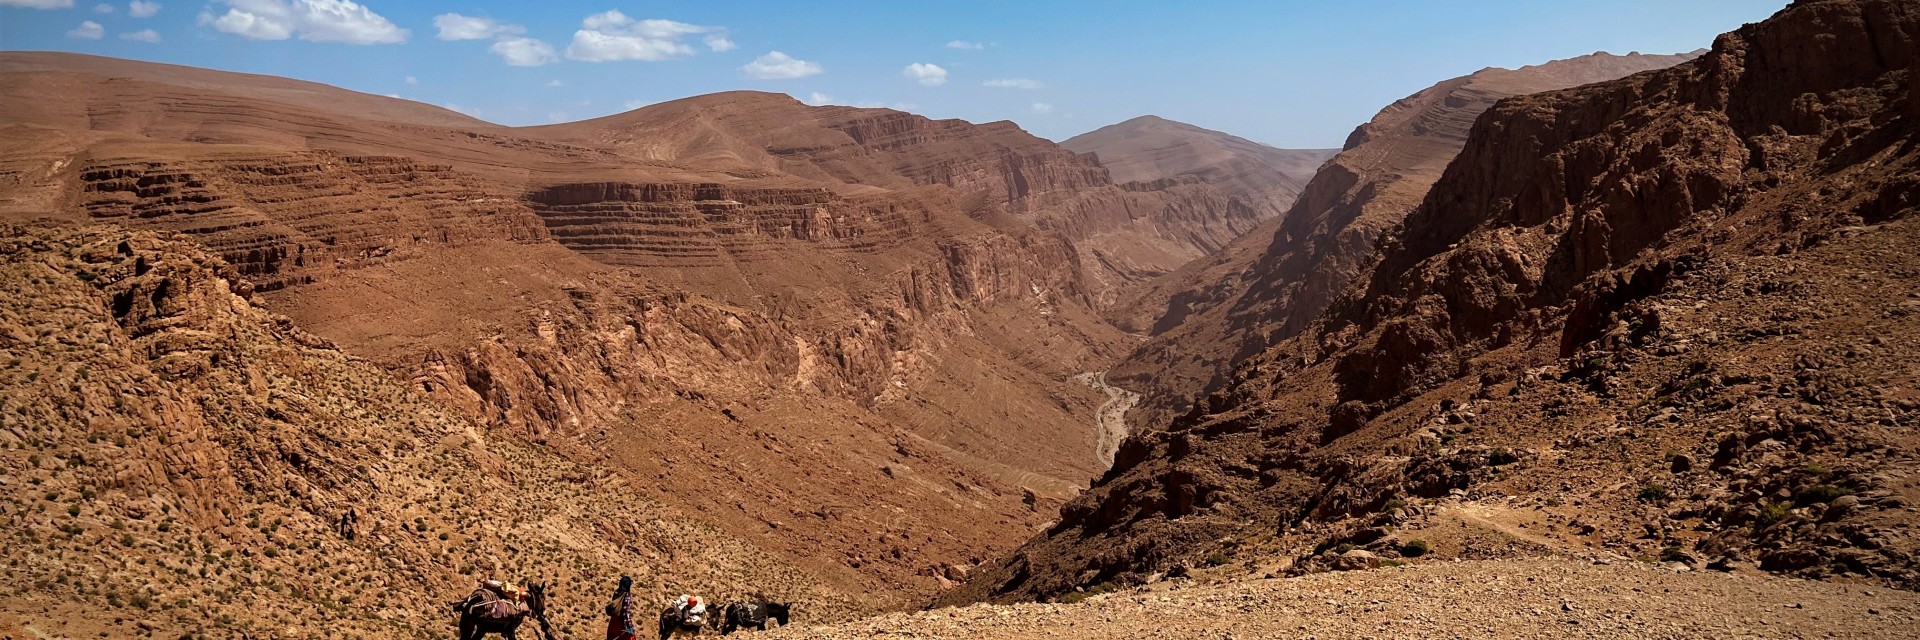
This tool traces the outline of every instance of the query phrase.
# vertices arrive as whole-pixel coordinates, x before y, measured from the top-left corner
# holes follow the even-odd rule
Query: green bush
[[[1650,503],[1662,503],[1667,501],[1670,497],[1667,488],[1658,484],[1646,484],[1640,490],[1638,496],[1638,501]]]
[[[1850,490],[1832,485],[1821,484],[1803,489],[1796,493],[1794,497],[1794,503],[1798,506],[1806,506],[1814,504],[1824,504],[1829,503],[1838,498],[1853,493]]]
[[[1406,542],[1400,548],[1400,552],[1403,556],[1411,558],[1424,556],[1432,551],[1431,545],[1427,541],[1420,539],[1414,539]]]
[[[1076,604],[1090,597],[1110,593],[1119,590],[1118,586],[1110,582],[1102,582],[1080,591],[1067,594],[1057,600],[1063,604]]]
[[[1786,520],[1790,514],[1790,509],[1786,504],[1776,503],[1763,506],[1756,516],[1756,523],[1763,528]]]
[[[1489,457],[1489,464],[1495,466],[1499,466],[1513,463],[1519,460],[1518,456],[1508,449],[1504,447],[1497,447],[1490,452]]]
[[[1205,566],[1214,567],[1225,565],[1229,560],[1226,554],[1222,551],[1216,550],[1207,555],[1203,560]]]

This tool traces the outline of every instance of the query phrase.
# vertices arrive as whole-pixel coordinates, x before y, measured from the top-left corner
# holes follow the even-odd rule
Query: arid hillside
[[[953,597],[1015,599],[1059,596],[1078,588],[1139,583],[1157,572],[1258,558],[1292,558],[1275,572],[1300,572],[1414,556],[1393,528],[1439,508],[1526,513],[1522,530],[1627,557],[1911,587],[1920,583],[1913,504],[1920,499],[1920,449],[1913,430],[1920,371],[1908,355],[1918,347],[1914,203],[1920,90],[1911,61],[1920,53],[1920,7],[1892,0],[1797,2],[1769,19],[1722,36],[1705,55],[1666,70],[1500,101],[1476,120],[1463,149],[1404,223],[1378,242],[1381,257],[1302,331],[1238,365],[1222,387],[1166,426],[1130,438],[1098,485],[1064,507],[1061,521]]]
[[[744,92],[692,98],[580,124],[518,129],[477,124],[433,108],[306,83],[81,56],[7,53],[0,59],[0,218],[38,228],[103,225],[189,239],[232,267],[234,282],[295,325],[368,362],[486,434],[631,481],[635,492],[736,537],[874,607],[913,605],[1027,536],[1101,469],[1095,411],[1106,398],[1073,377],[1106,368],[1130,343],[1097,313],[1126,286],[1218,248],[1251,223],[1252,214],[1204,184],[1119,187],[1098,163],[1003,123],[975,125],[884,110],[809,107],[785,96]]]
[[[1333,298],[1372,263],[1376,240],[1413,210],[1460,150],[1475,119],[1500,99],[1619,78],[1630,74],[1672,66],[1696,55],[1612,55],[1603,52],[1511,70],[1491,68],[1437,84],[1388,106],[1350,135],[1344,149],[1318,171],[1284,215],[1267,221],[1222,250],[1147,284],[1108,313],[1125,328],[1153,335],[1112,371],[1117,383],[1144,394],[1143,404],[1130,417],[1138,428],[1161,424],[1187,410],[1192,399],[1218,389],[1241,361],[1298,332],[1325,309]]]
[[[1142,116],[1066,139],[1060,145],[1077,152],[1094,154],[1117,182],[1150,182],[1166,180],[1196,180],[1218,187],[1225,195],[1244,199],[1266,218],[1285,212],[1321,165],[1339,150],[1330,149],[1279,149],[1228,134],[1154,116]]]
[[[7,551],[0,573],[12,587],[0,603],[0,635],[35,631],[33,637],[241,636],[286,638],[288,630],[325,628],[332,638],[432,638],[447,635],[443,602],[463,596],[480,573],[547,580],[563,598],[551,619],[575,638],[599,625],[598,598],[619,575],[631,572],[648,597],[660,600],[690,588],[737,594],[766,589],[806,600],[821,618],[844,618],[867,608],[850,592],[637,490],[643,481],[537,448],[449,409],[409,383],[264,309],[234,268],[190,241],[109,228],[32,229],[0,226],[0,278],[9,302],[0,308],[0,354],[7,362],[0,387],[0,513]]]

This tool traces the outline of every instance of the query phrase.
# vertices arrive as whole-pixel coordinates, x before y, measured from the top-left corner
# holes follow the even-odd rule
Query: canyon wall
[[[1146,398],[1131,418],[1138,427],[1163,423],[1186,410],[1193,399],[1221,387],[1239,362],[1302,330],[1357,276],[1370,267],[1377,240],[1414,209],[1460,150],[1475,119],[1502,98],[1608,80],[1673,65],[1697,55],[1594,54],[1511,70],[1492,68],[1437,84],[1388,106],[1350,135],[1344,149],[1316,173],[1284,215],[1248,232],[1231,246],[1148,284],[1111,315],[1128,319],[1153,335],[1113,370],[1117,383],[1142,392]]]
[[[1307,572],[1343,564],[1341,553],[1368,545],[1393,559],[1392,527],[1435,513],[1528,512],[1541,524],[1535,538],[1563,535],[1587,548],[1721,568],[1739,567],[1912,586],[1920,574],[1907,550],[1917,535],[1908,505],[1920,490],[1911,425],[1920,373],[1902,354],[1914,343],[1914,243],[1915,58],[1920,12],[1904,1],[1799,1],[1767,21],[1721,36],[1708,53],[1675,68],[1572,89],[1503,100],[1477,119],[1462,151],[1404,223],[1378,242],[1380,258],[1298,334],[1244,361],[1219,389],[1167,425],[1129,438],[1099,485],[1064,507],[1060,522],[952,598],[1042,598],[1104,583],[1129,584],[1171,567],[1208,567],[1207,558],[1292,558],[1280,571]]]

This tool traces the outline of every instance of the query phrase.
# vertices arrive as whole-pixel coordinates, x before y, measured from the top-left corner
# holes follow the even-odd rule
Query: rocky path
[[[1464,637],[1541,638],[1867,638],[1920,637],[1920,594],[1881,588],[1745,574],[1676,571],[1633,561],[1599,564],[1567,559],[1417,562],[1402,567],[1204,586],[1173,583],[1090,598],[1079,604],[978,605],[907,614],[891,614],[836,626],[796,627],[773,634],[770,638],[917,638],[921,639],[1160,638],[1187,639]]]
[[[1106,371],[1085,373],[1075,377],[1076,380],[1106,394],[1109,398],[1096,412],[1096,426],[1098,430],[1096,453],[1103,469],[1111,466],[1119,445],[1129,433],[1124,416],[1142,399],[1140,394],[1110,385],[1105,381]]]

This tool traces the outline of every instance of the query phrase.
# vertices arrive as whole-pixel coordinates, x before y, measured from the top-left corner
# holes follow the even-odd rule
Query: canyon
[[[429,599],[477,570],[512,571],[566,561],[555,587],[582,594],[624,566],[658,567],[637,580],[657,595],[693,588],[695,576],[728,575],[697,587],[712,595],[788,593],[824,620],[923,603],[1040,526],[1108,463],[1122,433],[1095,427],[1112,396],[1073,378],[1113,362],[1132,340],[1099,316],[1126,283],[1168,270],[1233,239],[1260,213],[1201,181],[1115,184],[1099,162],[1001,123],[938,121],[890,110],[806,106],[784,95],[738,92],[678,100],[601,119],[545,127],[501,128],[428,106],[295,81],[66,54],[0,53],[0,124],[15,134],[0,156],[0,204],[21,281],[59,280],[58,300],[81,301],[86,313],[19,300],[19,327],[86,324],[134,346],[74,369],[57,359],[22,359],[9,385],[7,453],[23,472],[9,479],[85,504],[70,522],[27,521],[27,504],[9,507],[23,549],[37,549],[11,577],[69,597],[176,600],[188,586],[165,571],[201,571],[255,610],[208,608],[181,624],[237,617],[261,629],[297,623],[304,608],[339,609],[317,586],[292,591],[256,572],[311,572],[320,553],[351,558],[325,588],[349,589],[402,546],[418,574],[394,594],[397,617],[333,610],[360,633],[413,633],[428,626]],[[46,455],[169,469],[176,454],[142,447],[178,415],[203,414],[189,469],[164,472],[218,479],[235,460],[261,466],[260,483],[279,473],[350,475],[394,415],[433,406],[409,447],[442,446],[431,459],[384,451],[395,483],[424,490],[438,481],[538,497],[537,477],[567,476],[585,489],[536,498],[561,510],[538,518],[558,528],[527,534],[535,515],[484,501],[420,515],[423,498],[348,485],[300,486],[295,498],[245,487],[172,519],[196,493],[152,493],[144,479],[45,468]],[[368,392],[399,408],[363,415],[349,405],[299,413],[271,406],[236,413],[231,404],[259,395],[261,381],[304,373],[254,368],[252,356],[291,342],[309,346],[274,360],[343,359],[352,366],[297,393],[346,402]],[[179,335],[231,334],[179,372],[148,331],[124,316],[127,296],[216,326],[181,325]],[[136,412],[111,393],[45,386],[96,370],[152,371],[180,407]],[[108,246],[123,245],[137,282],[157,263],[196,266],[129,295],[91,266],[34,267]],[[72,565],[82,547],[132,534],[131,549],[192,548],[199,562]],[[606,556],[581,545],[610,531],[606,518],[672,524],[648,535],[687,537]],[[548,541],[547,557],[486,565],[452,556],[521,535]],[[328,528],[358,492],[377,494],[358,511],[379,538],[345,539]],[[295,450],[248,426],[261,412],[292,430],[312,428],[319,441]],[[142,587],[126,593],[64,589],[78,569]],[[56,333],[22,328],[6,351],[36,350]],[[274,525],[264,539],[237,535],[269,515]],[[432,464],[467,465],[467,476],[446,477]],[[101,431],[105,415],[129,425]]]
[[[763,596],[795,603],[803,625],[778,637],[1212,637],[1446,631],[1471,635],[1725,635],[1769,625],[1788,634],[1897,635],[1918,616],[1915,510],[1920,503],[1916,303],[1920,9],[1898,0],[1802,0],[1688,54],[1595,54],[1450,78],[1383,108],[1336,149],[1284,149],[1149,115],[1053,143],[1010,123],[934,119],[894,109],[810,105],[783,94],[737,90],[673,100],[590,120],[510,128],[430,105],[282,78],[63,53],[0,52],[0,483],[5,558],[0,637],[302,637],[315,628],[354,638],[445,636],[446,606],[484,575],[546,583],[562,636],[599,634],[605,593],[625,574],[648,603],[691,592],[716,602]]]
[[[1141,584],[1163,573],[1217,566],[1285,575],[1430,557],[1472,557],[1493,552],[1468,543],[1412,545],[1409,536],[1464,517],[1519,539],[1504,548],[1568,546],[1695,569],[1758,570],[1818,578],[1914,585],[1914,460],[1912,339],[1910,246],[1914,80],[1911,68],[1920,16],[1909,2],[1797,2],[1770,19],[1723,35],[1704,55],[1664,70],[1497,102],[1476,120],[1459,154],[1400,225],[1378,242],[1377,256],[1305,329],[1241,361],[1221,387],[1160,428],[1136,432],[1095,487],[1063,507],[1061,520],[951,600],[1051,598],[1083,589]]]

